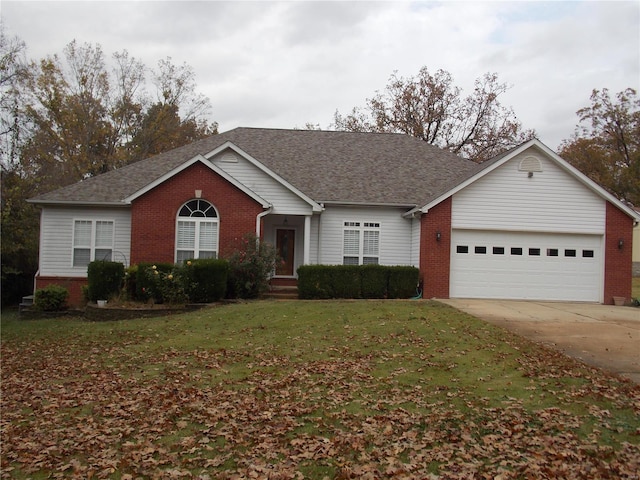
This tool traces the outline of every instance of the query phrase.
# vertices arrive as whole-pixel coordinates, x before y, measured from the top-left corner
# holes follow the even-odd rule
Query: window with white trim
[[[114,240],[114,221],[102,220],[74,220],[73,243],[73,256],[72,263],[73,267],[86,267],[91,261],[98,260],[104,260],[111,261],[112,259]]]
[[[176,263],[182,263],[188,259],[209,258],[218,258],[218,248],[219,224],[217,212],[214,206],[207,201],[200,199],[195,199],[184,204],[178,212],[176,234]]]
[[[380,235],[380,223],[373,222],[345,221],[343,225],[343,265],[354,265],[379,264]]]

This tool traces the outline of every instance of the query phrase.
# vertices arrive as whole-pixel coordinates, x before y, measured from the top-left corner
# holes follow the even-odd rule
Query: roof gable
[[[161,176],[134,193],[123,200],[126,203],[130,203],[144,194],[160,185],[177,174],[185,170],[194,164],[200,162],[240,190],[265,208],[270,206],[269,202],[264,199],[228,174],[224,171],[209,161],[203,155],[197,155],[190,160],[179,165],[175,168]]]
[[[432,207],[436,205],[477,181],[516,157],[531,149],[542,154],[570,176],[592,192],[598,196],[608,201],[636,220],[640,222],[640,216],[630,207],[618,199],[563,159],[537,139],[533,139],[512,149],[481,164],[479,170],[449,189],[448,189],[421,207],[414,209],[407,213],[412,213],[419,211],[426,214]]]
[[[279,175],[268,168],[249,154],[231,142],[228,141],[202,156],[208,160],[213,158],[226,150],[231,150],[245,159],[263,173],[268,176],[300,198],[311,206],[314,212],[319,212],[323,209],[320,205],[304,193],[289,183]]]

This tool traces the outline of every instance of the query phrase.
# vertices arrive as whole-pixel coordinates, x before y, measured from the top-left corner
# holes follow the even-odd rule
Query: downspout
[[[269,214],[272,213],[273,209],[273,205],[270,204],[267,209],[263,212],[259,213],[256,218],[256,235],[258,243],[260,241],[261,231],[261,222],[264,217]]]

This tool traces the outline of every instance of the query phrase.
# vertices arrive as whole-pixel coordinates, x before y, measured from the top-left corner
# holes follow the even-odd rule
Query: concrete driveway
[[[581,303],[466,299],[449,299],[442,302],[491,323],[508,329],[528,339],[548,345],[584,362],[610,371],[629,378],[640,385],[640,308]]]

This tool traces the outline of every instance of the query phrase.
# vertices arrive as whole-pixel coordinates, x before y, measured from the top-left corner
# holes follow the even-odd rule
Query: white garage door
[[[486,231],[454,230],[452,234],[450,296],[456,298],[532,299],[540,300],[601,301],[604,268],[601,235],[577,235]]]

